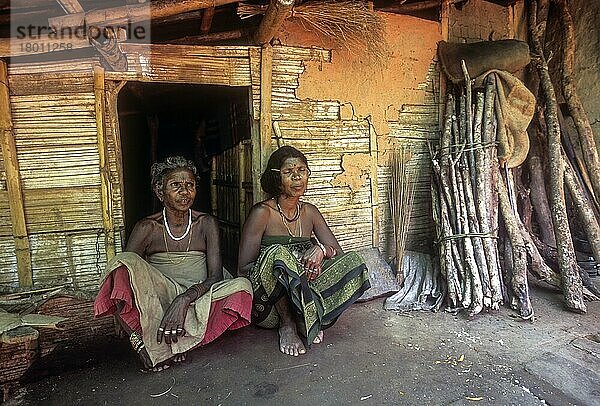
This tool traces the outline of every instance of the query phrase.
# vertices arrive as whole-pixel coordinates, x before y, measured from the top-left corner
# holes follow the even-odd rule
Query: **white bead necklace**
[[[183,239],[187,236],[191,229],[192,221],[191,209],[188,209],[188,223],[187,228],[183,235],[179,237],[175,237],[172,233],[169,227],[167,220],[166,212],[166,208],[163,208],[163,212],[162,212],[165,228],[169,236],[172,240],[179,241]]]

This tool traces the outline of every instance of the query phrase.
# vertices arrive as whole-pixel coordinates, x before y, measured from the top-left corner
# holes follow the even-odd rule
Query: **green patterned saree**
[[[334,324],[340,314],[346,309],[370,287],[367,268],[361,256],[353,251],[323,261],[322,272],[314,281],[309,281],[302,265],[298,260],[307,249],[314,246],[309,237],[265,236],[261,242],[261,251],[256,263],[250,273],[254,294],[252,318],[256,325],[267,328],[277,328],[279,323],[279,317],[274,305],[284,295],[288,297],[291,311],[295,313],[299,322],[299,333],[306,337],[308,344],[312,343],[319,331],[327,328]]]

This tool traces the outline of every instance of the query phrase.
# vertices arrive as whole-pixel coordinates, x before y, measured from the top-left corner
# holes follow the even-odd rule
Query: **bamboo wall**
[[[6,173],[4,167],[4,163],[2,154],[0,154],[0,284],[5,284],[10,286],[14,286],[18,285],[18,277],[15,251],[15,247],[11,222],[9,203],[6,181]]]
[[[13,130],[20,170],[26,225],[30,243],[32,275],[36,287],[66,285],[78,289],[93,289],[97,287],[99,275],[106,261],[102,216],[99,160],[92,59],[67,62],[57,62],[42,64],[13,64],[9,66],[9,83]],[[16,286],[14,250],[9,238],[0,258],[0,281],[1,285]],[[10,216],[5,198],[0,205],[0,220]],[[5,233],[10,230],[4,227],[4,219],[0,221],[3,245]],[[121,202],[117,199],[114,204],[119,212]],[[120,238],[116,234],[116,245],[120,248]]]
[[[280,144],[292,144],[306,154],[313,172],[305,199],[318,206],[345,250],[378,245],[386,251],[389,244],[389,211],[386,198],[388,171],[384,163],[379,162],[378,142],[367,120],[342,119],[340,101],[298,99],[296,92],[307,61],[329,63],[331,52],[318,49],[277,46],[265,52],[256,47],[206,47],[161,45],[153,46],[149,55],[147,46],[123,43],[129,66],[128,72],[104,72],[104,90],[95,86],[93,66],[98,62],[92,59],[41,64],[14,64],[9,67],[10,99],[18,160],[20,164],[27,229],[31,245],[33,279],[36,286],[67,284],[77,289],[95,289],[107,258],[106,223],[102,217],[103,197],[108,192],[117,253],[121,248],[120,232],[124,226],[122,199],[122,172],[117,100],[118,89],[128,80],[174,83],[213,84],[251,87],[251,114],[254,120],[251,144],[252,162],[232,163],[231,172],[244,168],[244,180],[235,178],[245,191],[230,191],[227,202],[244,196],[243,213],[260,197],[256,184],[266,156]],[[405,105],[396,118],[390,119],[391,136],[415,141],[415,165],[428,167],[425,140],[436,138],[437,106],[431,96],[425,105]],[[13,241],[6,199],[1,199],[0,205],[0,257],[0,281],[2,285],[17,286]],[[365,176],[361,184],[353,188],[336,184],[336,178],[345,174],[341,162],[347,154],[364,158]],[[418,188],[414,227],[416,235],[425,236],[429,233],[428,190]],[[104,183],[100,167],[99,136],[103,136],[108,169]],[[231,223],[240,222],[239,211],[234,210],[226,216]],[[267,130],[265,139],[257,123],[263,112],[262,131]],[[6,194],[5,187],[0,176],[0,194]],[[254,181],[254,194],[249,196],[249,183]],[[260,87],[268,81],[271,92]],[[426,179],[429,173],[422,171],[419,179]]]

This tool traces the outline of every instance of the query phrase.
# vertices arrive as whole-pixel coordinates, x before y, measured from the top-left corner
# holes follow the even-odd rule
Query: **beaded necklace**
[[[162,214],[165,227],[166,230],[170,238],[176,241],[179,241],[185,238],[190,231],[191,230],[192,220],[192,216],[191,209],[192,208],[188,209],[188,224],[186,230],[182,236],[178,237],[174,237],[169,227],[167,220],[166,212],[166,208],[163,208]]]

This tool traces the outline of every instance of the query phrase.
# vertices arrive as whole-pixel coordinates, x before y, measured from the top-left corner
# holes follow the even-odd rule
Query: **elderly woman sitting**
[[[146,370],[159,371],[169,366],[169,360],[182,361],[186,351],[208,343],[220,336],[225,330],[241,328],[249,324],[252,299],[252,288],[247,278],[224,279],[219,242],[219,229],[217,220],[212,216],[191,209],[196,195],[196,169],[192,162],[182,157],[169,157],[163,162],[154,164],[151,169],[153,190],[164,206],[163,210],[141,220],[135,225],[124,252],[119,254],[108,263],[99,293],[95,302],[95,313],[96,317],[114,314],[129,337],[134,350],[139,354]]]
[[[323,341],[322,330],[332,326],[342,312],[346,309],[370,287],[367,269],[362,259],[357,253],[351,252],[345,254],[318,209],[314,205],[300,200],[306,190],[310,172],[306,157],[299,150],[285,145],[273,153],[261,178],[261,186],[270,198],[255,205],[246,220],[241,237],[238,275],[249,275],[254,291],[254,301],[252,315],[253,323],[266,328],[279,328],[279,350],[285,354],[297,356],[307,351],[301,337],[306,340],[306,345]]]

